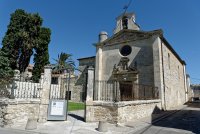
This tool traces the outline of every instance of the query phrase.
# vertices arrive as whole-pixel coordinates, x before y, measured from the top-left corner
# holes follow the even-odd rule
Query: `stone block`
[[[38,129],[37,128],[37,119],[31,118],[29,118],[26,125],[25,129],[28,130]]]
[[[98,127],[98,131],[101,132],[107,132],[108,130],[108,126],[107,122],[103,121],[99,121]]]

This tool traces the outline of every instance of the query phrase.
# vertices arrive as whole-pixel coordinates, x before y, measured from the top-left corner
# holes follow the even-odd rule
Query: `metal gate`
[[[69,95],[71,94],[68,94],[67,89],[67,83],[68,85],[67,80],[66,78],[55,75],[52,75],[51,84],[50,90],[50,94],[49,99],[55,99],[62,100],[60,99],[68,100],[66,99],[70,100],[70,96]]]
[[[61,75],[63,74],[55,75],[57,74],[52,74],[51,85],[50,92],[50,96],[49,97],[51,103],[53,100],[55,104],[55,101],[61,101],[61,100],[66,102],[67,103],[66,114],[67,120],[72,120],[75,118],[81,120],[83,120],[84,114],[85,105],[84,103],[75,101],[73,97],[76,94],[75,89],[74,85],[75,86],[74,82],[76,78],[74,77],[70,77],[66,76],[69,74]],[[80,93],[80,100],[84,98],[86,97],[81,97],[85,94],[81,92]],[[50,118],[53,119],[54,121],[54,118]]]

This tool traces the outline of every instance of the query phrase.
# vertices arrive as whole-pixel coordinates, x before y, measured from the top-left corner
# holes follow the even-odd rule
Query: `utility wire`
[[[132,2],[132,0],[130,0],[128,4],[124,6],[123,10],[124,8],[124,11],[122,15],[123,16],[124,16],[127,10],[131,4]],[[120,23],[119,23],[116,28],[117,29],[119,27]]]
[[[132,2],[132,0],[130,0],[128,4],[124,6],[123,10],[124,9],[125,10],[123,14],[124,15],[131,4]]]

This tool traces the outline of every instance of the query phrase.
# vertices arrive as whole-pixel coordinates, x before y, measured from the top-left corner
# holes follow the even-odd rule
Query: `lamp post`
[[[70,78],[71,72],[71,70],[69,69],[67,69],[68,75],[68,79],[67,84],[68,82],[67,91],[67,108],[66,115],[67,113],[66,118],[67,121],[68,111],[69,105],[68,107],[69,103],[68,105],[69,99],[69,94],[70,82],[71,76]],[[67,80],[67,75],[66,78]]]

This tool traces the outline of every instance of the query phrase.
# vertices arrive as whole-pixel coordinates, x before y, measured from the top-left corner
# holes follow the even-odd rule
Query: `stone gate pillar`
[[[93,99],[94,85],[94,69],[93,67],[89,67],[88,69],[87,76],[88,74],[87,81],[87,86],[86,95],[86,99],[85,106],[86,104],[85,111],[85,120],[86,122],[90,121],[90,118],[91,112],[87,106],[91,106],[93,103]]]
[[[87,81],[87,87],[86,98],[86,102],[91,101],[93,101],[93,97],[94,83],[94,68],[93,67],[89,67],[88,69],[88,73],[86,74],[88,74]]]
[[[41,102],[39,110],[40,110],[39,113],[39,117],[38,122],[46,122],[47,120],[48,107],[49,103],[50,90],[51,84],[51,75],[52,71],[51,66],[47,65],[49,66],[45,66],[44,71],[43,82],[41,94]]]

